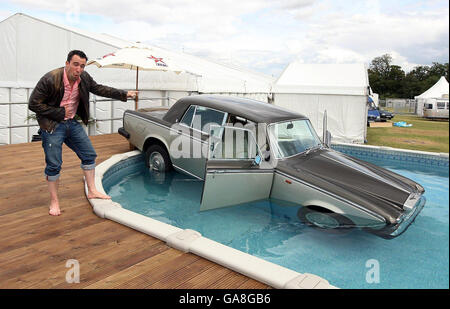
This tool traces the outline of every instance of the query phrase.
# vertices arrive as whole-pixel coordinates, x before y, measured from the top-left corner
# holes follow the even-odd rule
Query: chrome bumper
[[[403,215],[399,217],[396,224],[389,225],[384,228],[380,230],[374,231],[370,231],[379,236],[387,239],[391,239],[399,236],[406,231],[408,227],[412,224],[417,216],[423,208],[426,202],[426,197],[419,195],[414,199],[416,203],[412,204],[411,201],[413,199],[408,199],[407,203],[404,205],[408,204]]]

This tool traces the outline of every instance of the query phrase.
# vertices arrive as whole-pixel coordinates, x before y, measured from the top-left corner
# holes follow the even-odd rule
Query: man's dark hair
[[[88,59],[86,55],[83,51],[79,50],[73,50],[71,51],[70,51],[67,57],[67,62],[70,62],[74,54],[75,55],[76,55],[80,57],[81,58],[87,59],[85,60],[87,61]]]

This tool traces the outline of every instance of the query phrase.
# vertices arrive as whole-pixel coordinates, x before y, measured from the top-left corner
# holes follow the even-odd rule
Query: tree
[[[392,62],[392,57],[388,54],[384,54],[383,56],[377,57],[373,59],[370,65],[370,69],[373,73],[378,75],[384,78],[386,78],[389,73],[391,64]]]
[[[448,81],[449,79],[449,63],[442,64],[435,62],[433,62],[432,66],[417,66],[407,74],[406,74],[400,66],[392,65],[392,58],[388,53],[379,57],[374,58],[371,63],[368,70],[369,80],[372,90],[380,95],[380,98],[413,98],[427,90],[432,86],[444,75]]]

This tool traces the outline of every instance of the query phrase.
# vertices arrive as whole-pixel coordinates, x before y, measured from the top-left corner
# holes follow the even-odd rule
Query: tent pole
[[[137,67],[136,72],[136,91],[138,91],[138,77],[139,67]],[[136,93],[135,100],[135,109],[137,112],[138,106],[138,96]]]

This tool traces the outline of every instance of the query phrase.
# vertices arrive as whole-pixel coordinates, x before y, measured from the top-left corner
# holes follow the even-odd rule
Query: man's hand
[[[128,91],[127,94],[127,98],[130,98],[135,99],[138,95],[139,91]]]

